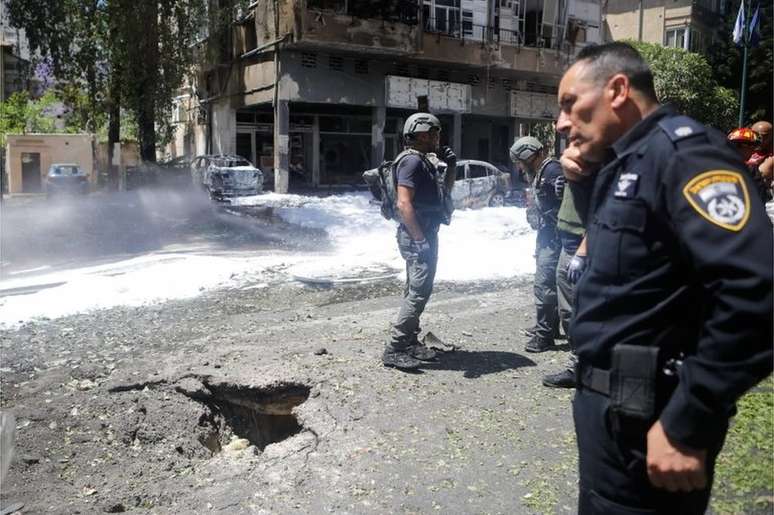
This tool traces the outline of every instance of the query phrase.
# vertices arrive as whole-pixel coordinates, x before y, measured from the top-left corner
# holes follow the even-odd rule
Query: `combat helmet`
[[[441,123],[437,117],[429,113],[424,113],[420,112],[411,115],[405,122],[403,130],[403,135],[404,139],[409,140],[413,139],[417,133],[428,132],[434,129],[441,130]]]
[[[510,148],[510,157],[512,162],[516,163],[520,161],[527,161],[543,150],[543,144],[533,136],[525,136],[516,140]]]

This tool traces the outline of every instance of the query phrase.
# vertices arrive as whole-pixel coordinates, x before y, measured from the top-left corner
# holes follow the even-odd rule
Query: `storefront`
[[[297,105],[291,104],[291,113],[289,117],[289,158],[290,188],[298,188],[330,185],[361,184],[361,172],[378,164],[373,162],[373,124],[372,108],[352,109],[337,109],[348,111],[344,114],[337,114],[328,106]],[[264,105],[253,109],[245,109],[237,112],[236,154],[248,159],[264,171],[273,170],[273,115]],[[398,126],[403,122],[396,116],[387,116],[383,132],[385,160],[393,157],[401,150]]]

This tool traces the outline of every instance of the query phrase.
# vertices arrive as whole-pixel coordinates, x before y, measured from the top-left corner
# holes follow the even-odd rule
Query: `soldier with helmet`
[[[732,130],[728,135],[727,139],[737,150],[744,161],[747,162],[755,152],[760,143],[759,137],[752,129],[743,127]]]
[[[769,177],[765,177],[761,169],[764,161],[757,152],[761,147],[761,139],[758,132],[750,128],[743,127],[732,130],[728,135],[727,139],[736,149],[740,156],[745,162],[756,187],[757,192],[762,201],[767,202],[770,198],[769,190],[771,181]],[[765,127],[759,121],[758,128]]]
[[[382,360],[385,366],[403,369],[416,369],[424,362],[435,360],[435,352],[419,342],[420,318],[432,292],[438,257],[438,231],[441,223],[449,224],[451,211],[450,192],[456,178],[456,156],[449,147],[439,148],[441,125],[437,117],[428,113],[415,113],[406,120],[403,131],[406,149],[397,156],[392,164],[396,186],[395,212],[398,223],[397,238],[399,251],[406,262],[406,285],[398,317],[392,327]],[[438,157],[446,164],[445,171]]]
[[[525,347],[526,352],[542,352],[552,349],[555,345],[555,337],[559,332],[559,318],[557,304],[556,273],[561,247],[561,242],[556,230],[557,216],[561,202],[561,189],[564,179],[561,166],[558,160],[550,158],[543,144],[533,136],[525,136],[516,140],[510,149],[510,156],[513,163],[520,166],[531,180],[533,196],[532,203],[528,209],[528,222],[537,231],[536,250],[536,270],[534,282],[534,289],[536,312],[536,325],[528,331],[530,338]]]
[[[758,121],[750,127],[758,135],[760,142],[760,146],[747,162],[748,166],[752,167],[756,171],[759,178],[759,189],[763,192],[761,196],[763,200],[767,201],[772,199],[772,179],[774,175],[774,134],[772,134],[772,124],[766,121]]]

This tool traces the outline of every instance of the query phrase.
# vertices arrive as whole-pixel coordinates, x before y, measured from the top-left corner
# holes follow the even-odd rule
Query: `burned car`
[[[191,164],[191,173],[194,184],[208,192],[211,198],[218,200],[231,197],[255,195],[261,193],[263,189],[263,173],[247,160],[239,156],[231,155],[204,155],[194,158]]]
[[[66,163],[58,163],[50,166],[46,176],[45,187],[47,196],[51,196],[64,193],[69,194],[84,194],[88,193],[90,188],[88,175],[82,170],[78,164]]]
[[[474,160],[459,160],[456,166],[457,178],[452,193],[452,199],[456,209],[491,207],[499,207],[505,205],[512,195],[511,176],[507,173],[502,171],[490,163]]]

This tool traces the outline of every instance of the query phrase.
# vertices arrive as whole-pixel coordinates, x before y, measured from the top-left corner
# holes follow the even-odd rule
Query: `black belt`
[[[576,371],[576,380],[578,384],[585,388],[606,396],[610,396],[610,371],[589,366],[578,364]]]

